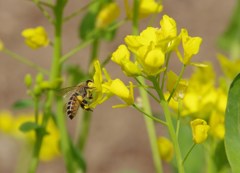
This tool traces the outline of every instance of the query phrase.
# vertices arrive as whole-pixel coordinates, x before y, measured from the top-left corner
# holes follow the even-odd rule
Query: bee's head
[[[93,80],[87,80],[86,82],[86,86],[89,88],[93,88],[94,83]]]

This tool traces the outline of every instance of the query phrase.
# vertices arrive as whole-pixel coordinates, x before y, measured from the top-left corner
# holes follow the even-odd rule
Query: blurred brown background
[[[120,109],[112,109],[111,105],[120,101],[113,99],[106,103],[97,107],[92,118],[90,133],[86,148],[85,154],[88,166],[88,173],[122,173],[125,171],[132,171],[140,173],[154,173],[149,144],[143,117],[134,110],[130,108]],[[158,22],[163,14],[167,14],[176,20],[179,29],[183,27],[188,29],[189,35],[202,37],[203,41],[200,52],[194,59],[198,62],[207,60],[216,63],[216,54],[219,50],[216,47],[216,39],[225,29],[234,7],[234,1],[204,0],[199,1],[195,0],[163,0],[164,11],[156,17],[156,22],[153,26],[159,26]],[[41,25],[45,27],[51,39],[53,34],[52,27],[33,4],[27,0],[14,0],[8,1],[0,0],[0,37],[8,48],[30,59],[40,65],[46,68],[50,68],[51,58],[51,48],[45,48],[34,51],[26,47],[20,34],[23,29],[30,27],[35,27]],[[23,83],[23,79],[26,73],[36,74],[35,70],[28,67],[1,53],[0,54],[0,110],[5,110],[10,109],[12,104],[17,100],[23,98],[27,98],[26,89]],[[0,173],[18,172],[15,167],[19,153],[19,147],[16,141],[0,134]],[[78,35],[77,30],[81,16],[80,16],[66,23],[63,34],[64,38],[64,54],[78,43]],[[104,59],[109,53],[114,51],[119,44],[123,43],[123,39],[126,35],[131,33],[130,23],[127,23],[118,31],[116,40],[110,43],[105,42],[101,45],[99,58]],[[41,163],[38,172],[53,173],[53,172],[64,173],[65,170],[62,159],[57,159],[51,162]],[[80,65],[84,68],[87,64],[86,60],[89,55],[89,48],[86,48],[72,57],[68,62]],[[84,2],[83,0],[70,0],[66,11],[66,15],[80,8]],[[123,76],[116,64],[110,63],[107,67],[113,78],[118,77],[123,78],[127,81],[130,80]],[[141,21],[141,29],[145,28],[148,22],[148,18]],[[68,120],[69,126],[76,123],[77,119],[73,121]],[[119,0],[118,3],[123,7],[123,2]],[[159,135],[163,133],[158,126]],[[124,16],[124,11],[122,11],[120,16]],[[155,106],[153,110],[159,110]]]

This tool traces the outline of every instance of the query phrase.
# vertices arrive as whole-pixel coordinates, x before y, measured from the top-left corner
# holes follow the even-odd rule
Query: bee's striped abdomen
[[[73,94],[70,98],[68,103],[67,104],[66,114],[68,115],[70,119],[73,119],[77,113],[79,106],[79,102],[77,98],[77,94]]]

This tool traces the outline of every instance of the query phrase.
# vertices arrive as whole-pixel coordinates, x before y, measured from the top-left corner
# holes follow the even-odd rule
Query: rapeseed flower
[[[114,108],[121,107],[129,106],[133,104],[134,103],[133,84],[129,81],[129,86],[126,86],[120,79],[116,79],[112,80],[106,69],[103,69],[105,80],[103,80],[103,76],[99,61],[95,61],[94,64],[95,72],[93,77],[94,81],[93,88],[94,86],[93,93],[93,99],[89,106],[91,108],[95,108],[97,105],[102,103],[114,95],[120,98],[124,103],[124,104],[117,105],[113,106]]]
[[[139,3],[139,5],[138,14],[140,18],[144,18],[147,17],[152,14],[156,14],[161,12],[163,8],[162,4],[158,2],[157,2],[154,0],[140,0]],[[129,2],[129,0],[124,0],[124,2],[126,13],[126,15],[130,20],[133,16],[133,7],[130,7]]]
[[[161,158],[167,162],[170,162],[173,158],[174,152],[174,148],[172,142],[168,139],[164,137],[159,137],[158,140],[158,146]]]
[[[175,49],[175,48],[179,43],[177,34],[176,21],[165,14],[160,22],[161,28],[148,27],[139,34],[141,35],[129,35],[125,37],[125,42],[127,46],[121,45],[112,55],[112,60],[120,65],[125,74],[129,76],[136,76],[140,75],[147,76],[152,76],[156,75],[165,70],[164,66],[166,54],[167,53]],[[136,55],[136,59],[134,62],[130,60],[130,52]]]
[[[28,132],[23,132],[19,129],[24,123],[29,122],[35,122],[35,118],[33,114],[21,114],[14,116],[11,112],[5,111],[1,112],[0,113],[0,132],[5,133],[3,134],[9,135],[20,140],[22,140],[29,144],[33,145],[36,140],[36,138],[34,130],[32,130]],[[53,159],[60,155],[59,146],[59,133],[57,128],[52,120],[50,120],[47,125],[46,130],[48,134],[44,137],[40,153],[40,160],[44,161],[48,161]],[[42,122],[42,115],[40,115],[39,118]]]
[[[106,6],[102,8],[97,16],[96,25],[97,28],[103,28],[107,26],[116,20],[120,13],[120,9],[118,5],[114,2],[107,4]]]
[[[25,44],[31,48],[34,49],[36,49],[47,46],[49,43],[50,42],[47,34],[45,29],[41,26],[39,26],[35,28],[29,28],[22,31],[22,35],[25,39]]]
[[[205,120],[201,119],[196,119],[192,121],[191,120],[191,125],[192,131],[193,141],[197,144],[203,143],[207,138],[208,136],[208,131],[210,127]]]

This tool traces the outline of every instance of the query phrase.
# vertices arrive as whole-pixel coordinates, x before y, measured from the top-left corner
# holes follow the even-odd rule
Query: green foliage
[[[239,173],[240,171],[240,159],[239,155],[240,147],[240,74],[238,74],[233,81],[230,87],[228,98],[227,109],[226,107],[225,127],[226,131],[225,138],[225,145],[227,157],[228,159],[233,173]]]
[[[12,106],[12,108],[17,110],[21,109],[32,108],[34,107],[34,104],[32,100],[30,99],[23,99],[16,101]]]
[[[34,130],[36,130],[40,128],[40,126],[34,122],[28,121],[30,122],[26,122],[21,125],[19,129],[23,132],[28,132]]]

